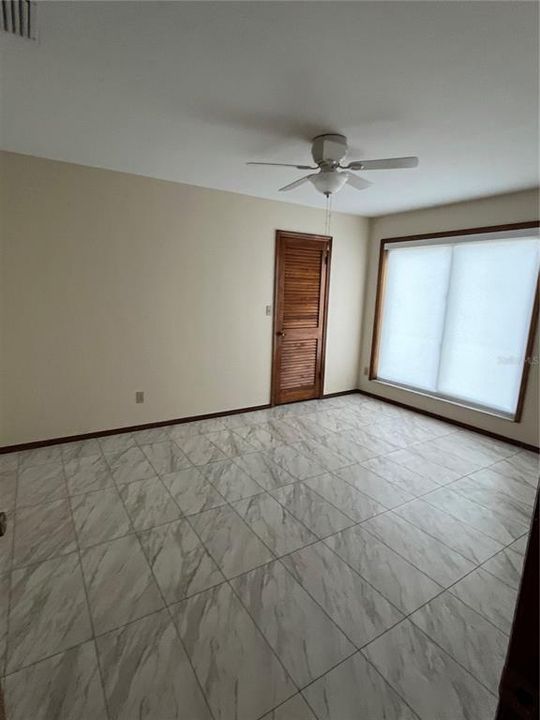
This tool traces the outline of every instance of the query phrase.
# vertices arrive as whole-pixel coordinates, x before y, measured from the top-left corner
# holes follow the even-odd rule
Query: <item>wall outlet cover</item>
[[[137,391],[135,394],[135,400],[137,404],[142,403],[144,403],[144,392],[142,391]]]

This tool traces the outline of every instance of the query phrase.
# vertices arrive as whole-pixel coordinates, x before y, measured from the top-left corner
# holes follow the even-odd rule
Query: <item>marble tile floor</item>
[[[359,395],[350,395],[0,456],[0,506],[9,513],[8,533],[0,541],[0,680],[5,692],[8,720],[456,720],[493,720],[498,680],[504,661],[538,477],[538,456],[517,447]]]

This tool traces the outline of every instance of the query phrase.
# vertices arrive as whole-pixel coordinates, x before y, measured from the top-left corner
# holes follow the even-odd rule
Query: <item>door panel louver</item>
[[[294,388],[296,389],[313,386],[317,378],[317,354],[318,340],[314,338],[299,341],[293,340],[285,340],[282,344],[281,358],[282,362],[281,383],[281,389],[286,390]]]
[[[28,39],[36,39],[36,3],[29,0],[1,0],[1,8],[0,29],[16,36]]]
[[[285,254],[284,309],[283,328],[316,328],[319,324],[320,286],[321,274],[322,252],[321,248],[301,248],[292,246],[286,249]]]

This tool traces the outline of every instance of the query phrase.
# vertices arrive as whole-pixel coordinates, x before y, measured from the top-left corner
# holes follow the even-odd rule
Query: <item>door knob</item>
[[[278,337],[282,337],[286,336],[286,332],[284,331],[277,331],[276,334]]]

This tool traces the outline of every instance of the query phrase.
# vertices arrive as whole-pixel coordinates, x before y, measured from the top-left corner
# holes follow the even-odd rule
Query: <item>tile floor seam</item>
[[[215,715],[211,707],[209,699],[206,694],[193,665],[192,661],[184,642],[181,636],[169,605],[166,600],[149,561],[145,554],[139,538],[138,539],[141,549],[141,550],[150,569],[151,574],[161,596],[164,604],[164,608],[150,614],[162,613],[164,609],[166,611],[173,626],[176,636],[182,647],[192,673],[195,680],[200,690],[205,703],[208,709],[211,720],[216,720]],[[143,618],[139,618],[133,622],[137,622]]]
[[[149,569],[150,574],[162,600],[164,607],[147,614],[147,616],[162,612],[166,610],[173,625],[175,633],[182,647],[188,661],[196,682],[200,689],[211,718],[216,720],[215,716],[211,709],[209,701],[200,682],[184,643],[181,637],[173,617],[160,586],[154,573],[153,568],[145,552],[139,537],[135,531],[135,534],[140,550]],[[179,507],[162,480],[161,482],[177,507]],[[124,505],[124,510],[128,513],[127,508],[120,493],[119,492],[121,501]],[[133,622],[140,621],[144,616],[133,619]],[[120,629],[114,627],[113,631]],[[96,646],[96,654],[99,654]]]
[[[404,616],[402,619],[406,619],[410,614],[426,604],[446,591],[446,588],[429,576],[425,571],[421,570],[396,552],[371,533],[369,533],[376,541],[382,544],[402,560],[416,569],[421,574],[425,577],[432,583],[438,586],[442,590],[411,612],[407,613],[397,605],[380,590],[371,584],[371,582],[356,568],[346,559],[339,554],[334,548],[326,544],[325,540],[358,527],[360,529],[362,522],[355,525],[344,529],[321,541],[346,564],[367,583],[369,584]],[[362,529],[367,531],[364,527]]]
[[[511,585],[504,579],[497,575],[491,571],[484,567],[485,564],[501,553],[505,550],[510,549],[509,546],[502,548],[499,552],[489,558],[476,569],[481,569],[485,572],[493,577],[502,583],[507,587],[514,592],[519,592],[519,587],[517,591],[516,588]]]
[[[340,510],[329,501],[324,498],[311,488],[307,486],[311,492],[312,492],[337,511],[349,520],[351,520],[351,524],[341,530],[333,532],[328,535],[320,536],[308,526],[305,523],[302,519],[298,518],[288,506],[277,498],[269,491],[267,491],[276,502],[277,502],[304,527],[321,541],[353,526],[354,522]],[[295,483],[291,483],[287,485],[276,488],[273,490],[278,490],[284,487],[294,486],[300,484],[305,485],[304,481],[298,481]]]
[[[237,431],[238,428],[234,428],[229,432],[231,432],[243,441],[247,443],[250,447],[254,447],[254,446],[251,442],[240,435]],[[265,450],[264,448],[261,448],[254,450],[254,452],[261,452]],[[247,453],[242,453],[239,455],[234,456],[230,459],[235,459],[236,457],[240,457]],[[277,446],[271,446],[274,447],[278,447],[286,443],[281,443]]]
[[[380,676],[384,681],[402,700],[405,704],[411,711],[415,717],[419,720],[434,720],[434,719],[425,717],[420,715],[405,699],[398,688],[388,679],[385,676],[381,671],[361,649],[359,652],[363,658]]]
[[[366,463],[373,459],[383,458],[387,458],[389,452],[385,455],[380,455],[362,462],[358,463],[361,467],[367,470],[376,475],[381,479],[391,484],[401,491],[402,489],[396,481],[383,476],[380,472],[366,465]],[[412,495],[416,499],[422,497],[430,492],[434,492],[437,488],[432,489],[418,495]],[[408,468],[404,468],[412,473],[420,479],[424,479],[423,476]],[[396,467],[403,467],[391,460],[388,460],[397,466]]]
[[[316,477],[320,477],[329,472],[323,468],[323,472],[317,474],[306,478],[296,478],[295,482],[307,482],[305,481]],[[279,462],[279,460],[275,459],[272,456],[271,460],[275,463],[283,470],[284,470],[294,477],[295,477],[290,470]],[[285,447],[291,448],[290,444],[285,443],[285,444],[279,446],[280,448]],[[272,448],[271,450],[266,450],[262,452],[268,453],[276,448]],[[305,459],[307,457],[302,455],[297,451],[296,451],[298,455],[301,455]],[[295,450],[294,448],[291,449]]]
[[[456,491],[446,486],[440,486],[439,488],[429,491],[424,495],[418,498],[423,500],[432,506],[432,507],[445,513],[454,519],[475,530],[490,539],[496,542],[501,542],[474,525],[469,521],[463,520],[449,512],[448,510],[443,510],[438,506],[429,501],[429,495],[438,492],[443,489],[448,489],[458,494],[473,505],[483,510],[487,510],[495,515],[497,514],[489,508],[484,507],[475,501],[465,497]],[[511,541],[514,542],[527,533],[524,533]]]
[[[478,614],[500,632],[504,634],[509,640],[510,636],[510,633],[504,630],[499,626],[495,624],[495,622],[482,612],[468,603],[468,602],[460,597],[452,591],[453,586],[459,584],[456,583],[447,589],[450,594],[455,598],[459,600],[469,608]],[[475,568],[475,572],[477,570],[480,568]],[[466,575],[465,577],[460,579],[461,580],[465,579]],[[474,571],[471,571],[470,575]]]
[[[299,688],[280,658],[270,644],[265,635],[248,610],[235,590],[231,581],[237,577],[231,578],[226,577],[222,570],[225,580],[223,584],[227,584],[230,590],[240,603],[244,610],[251,619],[259,635],[260,635],[272,654],[277,660],[288,678],[297,692],[299,692]],[[206,545],[194,526],[190,523],[193,531],[199,539],[199,541],[211,557],[214,559]],[[276,561],[274,560],[275,559],[263,564],[259,568]],[[242,574],[246,574],[258,568],[253,568]],[[289,700],[295,693],[285,699]],[[272,710],[267,710],[263,715],[270,711]],[[201,592],[207,592],[207,590]]]
[[[362,529],[369,533],[371,536],[384,545],[409,564],[413,566],[416,570],[427,576],[430,580],[438,585],[443,587],[440,582],[433,578],[427,571],[422,569],[411,560],[390,545],[383,539],[374,533],[369,527],[365,527],[365,523],[369,522],[373,518],[368,518],[360,522],[357,524],[362,526]],[[475,564],[475,567],[464,575],[461,577],[464,577],[474,571],[477,567]],[[388,509],[387,513],[382,513],[374,517],[380,517],[390,512]]]
[[[441,539],[427,530],[417,525],[412,521],[405,517],[396,513],[394,513],[397,517],[406,522],[417,530],[419,530],[438,542],[445,546],[450,550],[469,562],[476,563],[477,561],[465,555],[459,550],[457,550]],[[396,508],[392,508],[391,512],[402,507],[414,501],[409,501],[403,505],[396,506]],[[493,557],[494,556],[489,556],[486,560],[482,560],[479,564],[480,565]],[[504,549],[503,545],[493,554],[496,554]],[[451,517],[444,511],[438,508],[442,513]],[[493,542],[498,542],[494,540]]]
[[[300,692],[300,688],[295,680],[276,651],[272,646],[261,628],[243,601],[239,593],[237,593],[231,580],[225,580],[234,595],[250,618],[258,632],[261,636],[274,657],[276,658],[294,687],[297,693]],[[294,695],[292,695],[285,699],[288,700]]]
[[[364,645],[360,646],[352,640],[345,630],[341,628],[328,612],[316,598],[295,576],[292,572],[285,564],[281,562],[282,558],[278,558],[277,560],[291,576],[295,581],[319,607],[322,611],[339,631],[343,634],[355,649],[355,652],[361,649],[366,643]],[[386,633],[388,630],[397,625],[405,618],[401,616],[390,628],[390,626],[376,636],[379,637]],[[361,576],[360,576],[378,595],[382,595],[380,592]],[[403,616],[403,612],[391,603],[398,613]],[[349,567],[355,573],[354,569]],[[330,547],[329,550],[333,550]]]
[[[146,459],[156,474],[161,480],[161,475],[166,474],[170,474],[174,472],[178,472],[180,470],[171,470],[170,473],[160,473],[155,466],[152,461],[147,455],[144,451],[144,446],[139,446],[145,456]],[[170,443],[175,445],[182,454],[186,461],[192,465],[191,461],[188,459],[186,455],[177,444],[170,440]],[[191,469],[189,468],[183,468],[186,469]],[[163,441],[166,442],[168,441]]]
[[[184,515],[182,509],[167,487],[166,488],[175,503],[182,513],[182,516],[191,528],[204,550],[216,565],[216,566],[223,577],[223,582],[214,585],[213,588],[206,588],[198,593],[194,593],[192,596],[201,594],[226,583],[229,587],[231,591],[237,598],[246,612],[252,620],[258,632],[263,638],[272,653],[277,659],[284,671],[295,687],[296,686],[289,673],[273,649],[268,642],[264,634],[255,621],[234,590],[230,579],[226,576],[221,567],[199,534],[189,518],[194,516],[194,515],[188,516]],[[215,716],[210,705],[210,700],[207,696],[196,672],[186,647],[180,635],[180,632],[174,620],[169,606],[166,601],[165,597],[161,591],[152,567],[150,567],[152,574],[161,594],[166,607],[175,628],[176,633],[183,647],[189,662],[190,666],[203,695],[205,702],[209,709],[211,717],[215,720]],[[204,479],[221,495],[225,501],[225,506],[229,507],[235,513],[251,532],[253,531],[227,499],[221,494],[212,481],[207,478]],[[177,604],[181,603],[189,598],[182,598]],[[271,549],[264,543],[263,543],[271,553],[273,555]],[[145,557],[149,565],[151,564],[145,554]],[[259,567],[261,567],[270,563],[264,563]],[[238,467],[232,458],[234,466]],[[141,543],[141,549],[144,554],[144,550]],[[193,464],[192,462],[193,467],[198,467]],[[251,572],[249,569],[246,573]],[[259,483],[255,483],[260,487]],[[202,513],[197,513],[195,515],[198,515]],[[257,537],[259,536],[255,533],[254,533]],[[139,542],[140,544],[140,538],[138,538]],[[272,560],[268,562],[274,562]],[[287,698],[288,701],[291,698]],[[202,512],[207,512],[203,510]],[[261,542],[263,542],[260,537]]]
[[[487,572],[481,565],[477,565],[474,569],[470,571],[447,588],[444,589],[449,592],[473,611],[480,615],[495,628],[504,634],[509,638],[509,634],[494,623],[491,619],[487,617],[477,609],[471,606],[464,600],[453,593],[452,588],[473,573],[480,569]],[[499,550],[498,552],[486,559],[486,562],[503,550]],[[507,549],[515,541],[513,541],[501,549]],[[499,577],[491,576],[502,582]],[[510,588],[515,592],[516,589]],[[510,587],[507,584],[506,587]]]
[[[473,480],[475,479],[472,477],[473,473],[463,476],[444,486],[450,489],[457,493],[462,497],[469,501],[474,503],[478,505],[484,509],[489,511],[495,515],[499,515],[499,511],[492,508],[487,505],[482,503],[477,500],[472,500],[462,491],[458,488],[452,488],[451,485],[466,478]],[[507,496],[509,500],[513,500],[512,496]],[[488,469],[487,467],[482,469]],[[532,507],[531,510],[532,513]]]
[[[399,691],[392,686],[380,671],[364,654],[361,649],[356,649],[354,653],[341,660],[320,676],[316,678],[302,688],[300,692],[309,705],[308,699],[304,694],[305,690],[323,678],[331,672],[335,670],[350,660],[357,655],[361,655],[374,669],[383,680],[385,684],[389,685],[407,707],[411,710],[413,714],[418,720],[422,720],[418,714],[413,709],[402,696]],[[319,718],[318,714],[312,709],[316,718]],[[337,720],[346,720],[340,718]],[[366,720],[370,720],[368,717]]]
[[[105,690],[105,686],[104,675],[97,647],[94,620],[89,598],[88,589],[82,561],[82,557],[78,534],[74,519],[73,510],[70,499],[68,502],[75,541],[78,555],[78,566],[81,577],[90,627],[92,635],[91,640],[94,646],[95,653],[100,685],[103,696],[104,709],[108,720],[110,720],[110,710],[107,696]],[[68,489],[68,482],[62,453],[61,453],[62,470],[67,492]]]
[[[387,546],[391,550],[408,562],[434,582],[441,587],[441,584],[429,575],[426,571],[419,568],[412,562],[403,556],[396,550],[383,541],[366,527],[362,528],[371,535],[377,540]],[[448,591],[464,579],[477,570],[481,568],[482,563],[475,565],[471,570],[466,573],[457,580],[447,587],[444,587],[444,591]],[[514,539],[512,542],[498,550],[482,562],[486,562],[491,559],[500,552],[508,547],[516,541]],[[487,620],[493,625],[499,629],[489,618],[484,618]],[[477,610],[468,605],[465,601],[461,600],[466,604],[473,610],[479,614]],[[361,525],[368,521],[363,521],[358,525]]]
[[[481,680],[469,669],[463,665],[461,661],[456,658],[449,650],[445,648],[423,628],[419,625],[409,616],[407,619],[414,625],[416,629],[426,636],[428,640],[438,647],[443,653],[449,657],[488,691],[492,695],[496,698],[498,698],[498,694],[485,684],[483,680]],[[483,617],[476,610],[475,612],[481,617]]]
[[[301,697],[307,704],[309,708],[313,714],[313,720],[319,720],[317,714],[313,711],[311,707],[303,697],[301,691],[298,692],[278,704],[269,710],[264,712],[252,720],[264,720],[291,701],[292,700],[297,697]]]
[[[399,504],[392,507],[388,507],[382,502],[378,499],[374,498],[364,491],[359,489],[350,481],[343,478],[335,471],[329,474],[331,474],[338,479],[344,482],[355,490],[363,496],[376,503],[384,507],[385,507],[385,512],[378,513],[371,517],[377,517],[387,512],[391,512],[398,508],[402,507],[412,502],[417,498],[413,496],[412,499],[405,500],[404,502]],[[366,518],[367,520],[372,518]],[[385,479],[381,478],[383,480]]]
[[[81,647],[89,642],[95,642],[108,634],[117,632],[137,623],[138,622],[163,612],[169,605],[157,610],[153,610],[127,622],[110,629],[105,630],[94,635],[86,640],[74,644],[64,649],[54,652],[8,673],[1,676],[6,678],[16,674],[21,671],[37,665],[42,662],[61,655],[70,650]],[[181,600],[170,604],[171,607],[183,601]],[[201,594],[205,590],[195,594]]]
[[[344,510],[335,505],[331,500],[329,500],[317,490],[308,485],[311,491],[327,502],[344,515],[356,525],[369,519],[383,515],[390,511],[386,508],[382,511],[360,521],[347,514],[346,510]],[[327,471],[323,475],[315,476],[320,478],[324,475],[331,475],[332,477],[336,477],[333,472]],[[360,491],[353,487],[354,490],[371,501],[371,498]],[[308,478],[307,481],[303,481],[306,485],[309,480],[316,479],[314,478]],[[376,503],[384,507],[381,503]],[[339,476],[337,479],[342,480]]]

